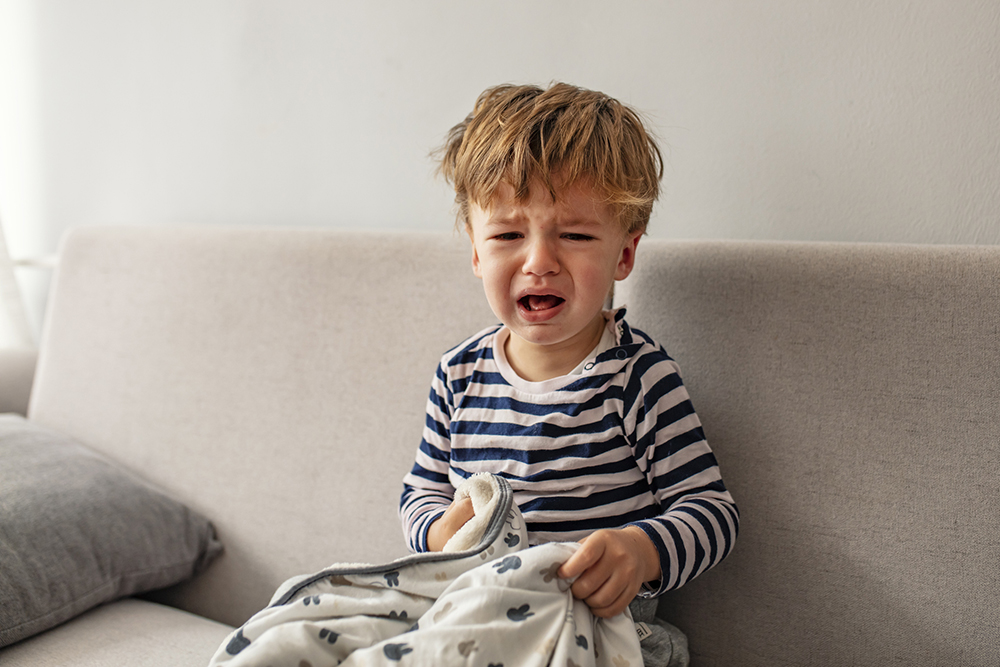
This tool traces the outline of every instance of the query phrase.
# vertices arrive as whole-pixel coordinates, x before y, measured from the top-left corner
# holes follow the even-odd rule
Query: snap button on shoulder
[[[620,360],[624,360],[627,358],[628,354],[624,349],[619,349],[616,353],[616,357]]]

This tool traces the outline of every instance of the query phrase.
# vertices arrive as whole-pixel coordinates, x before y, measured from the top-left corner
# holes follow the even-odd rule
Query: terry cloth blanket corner
[[[475,524],[483,529],[472,548],[448,552],[416,554],[382,565],[334,565],[314,575],[296,577],[281,585],[269,604],[229,637],[215,653],[209,665],[293,667],[396,665],[524,667],[550,665],[562,667],[642,667],[638,636],[628,611],[611,619],[595,618],[586,604],[573,598],[569,582],[555,576],[560,566],[579,546],[573,543],[549,543],[528,548],[526,528],[506,480],[487,474],[477,474],[462,484],[456,493],[471,495],[476,513]],[[449,548],[459,548],[470,534],[464,533],[457,544],[449,543]]]

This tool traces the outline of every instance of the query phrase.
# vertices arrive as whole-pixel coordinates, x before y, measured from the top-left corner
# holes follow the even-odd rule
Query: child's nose
[[[525,274],[542,275],[556,273],[559,271],[559,263],[557,253],[551,242],[546,239],[538,239],[527,245],[527,251],[522,269]]]

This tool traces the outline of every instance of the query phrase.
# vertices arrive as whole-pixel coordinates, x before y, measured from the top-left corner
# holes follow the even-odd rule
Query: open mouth
[[[565,301],[563,299],[553,295],[529,295],[519,299],[519,304],[526,310],[534,312],[548,310],[556,307]]]

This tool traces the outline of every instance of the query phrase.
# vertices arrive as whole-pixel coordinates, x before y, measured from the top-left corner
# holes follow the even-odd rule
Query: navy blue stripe
[[[508,384],[501,374],[498,372],[491,372],[483,371],[476,369],[469,377],[469,384],[492,385],[506,385]]]
[[[647,448],[655,446],[655,438],[657,433],[677,422],[691,415],[695,414],[693,407],[689,401],[684,401],[658,414],[655,426],[647,431],[645,435],[637,442],[637,449],[645,452]],[[666,455],[672,454],[679,450],[669,446],[665,443],[662,447],[667,452]],[[677,441],[677,445],[681,444],[685,441]],[[702,435],[698,440],[704,439]]]
[[[735,540],[738,536],[740,528],[740,513],[737,505],[728,503],[723,503],[723,507],[732,519],[734,533],[731,536],[731,542],[735,542]],[[728,524],[722,524],[721,526],[724,531],[729,531]]]
[[[536,483],[558,481],[569,479],[580,480],[581,484],[586,483],[586,477],[593,475],[605,475],[634,470],[635,464],[628,457],[620,460],[608,463],[563,470],[548,469],[526,476],[516,476],[509,473],[498,472],[493,473],[506,479],[524,483]],[[466,477],[473,473],[463,469],[453,464],[452,469]]]
[[[604,373],[584,375],[579,379],[571,383],[558,391],[567,392],[574,392],[590,390],[599,390],[613,380],[616,376],[617,372]],[[614,393],[621,395],[620,389],[612,384],[608,389],[613,390],[618,390]]]
[[[663,361],[663,356],[657,353],[653,352],[647,354],[637,355],[633,357],[632,369],[627,388],[626,395],[640,400],[644,395],[642,384],[642,378],[649,369]]]
[[[677,556],[677,580],[668,589],[675,589],[682,585],[685,581],[682,576],[687,560],[687,552],[682,539],[676,527],[669,522],[662,520],[656,521],[661,524],[671,536]],[[668,576],[664,573],[664,580],[667,581],[675,574],[671,571]]]
[[[688,444],[703,440],[704,436],[699,426],[684,433],[689,433],[697,429],[697,437],[691,438],[676,436],[668,442],[657,446],[655,440],[658,433],[680,420],[695,413],[689,401],[685,401],[657,415],[656,425],[645,433],[636,443],[637,458],[643,457],[650,447],[654,447],[656,452],[654,460],[661,460],[667,456],[675,453]]]
[[[446,353],[445,357],[451,357],[448,366],[452,367],[466,363],[474,362],[478,358],[493,358],[492,347],[480,348],[482,341],[491,336],[499,330],[501,326],[497,325],[484,331],[479,335],[453,348]]]
[[[631,328],[630,331],[634,338],[636,338],[640,341],[653,347],[662,358],[669,361],[675,361],[666,351],[663,346],[659,344],[645,332],[639,329]],[[629,326],[626,322],[625,327]]]
[[[708,500],[693,499],[689,502],[696,502],[706,505],[710,504],[714,507],[718,507],[720,512],[725,512],[732,520],[733,528],[730,529],[729,524],[721,517],[719,521],[719,527],[725,539],[725,548],[721,558],[725,558],[731,551],[738,535],[740,526],[739,515],[739,511],[736,505],[720,501],[713,502]]]
[[[426,440],[422,440],[419,449],[429,457],[437,461],[447,462],[449,458],[448,452],[440,449],[430,443]]]
[[[450,416],[451,415],[450,396],[443,396],[432,389],[428,397],[430,402],[434,405],[444,414]]]
[[[498,421],[493,422],[473,421],[452,421],[451,426],[452,434],[494,437],[541,438],[550,438],[554,439],[573,435],[602,433],[620,426],[621,421],[617,414],[605,414],[599,421],[565,426],[554,424],[544,421],[539,421],[529,424],[520,424]]]
[[[658,401],[664,396],[678,388],[684,386],[679,376],[676,372],[672,372],[658,379],[646,392],[645,397],[646,403],[651,406]]]
[[[652,507],[647,507],[616,515],[584,519],[547,522],[532,521],[526,517],[526,525],[530,531],[539,531],[559,533],[569,533],[583,531],[592,531],[605,528],[618,529],[627,524],[656,517],[656,509]]]
[[[662,390],[671,387],[671,378],[675,378],[679,384],[677,374],[672,372],[659,380],[648,390],[643,387],[642,380],[644,373],[657,363],[661,363],[663,359],[660,355],[654,353],[642,355],[635,358],[632,371],[623,396],[625,413],[635,410],[635,424],[642,424],[646,419],[647,412],[655,408],[656,404],[665,394]],[[648,439],[641,443],[637,442],[637,458],[643,456],[646,449],[654,443]]]
[[[670,564],[669,555],[664,541],[659,533],[651,528],[648,524],[638,524],[649,537],[653,543],[660,557],[660,562],[661,576],[659,586],[662,587],[662,582],[666,580],[669,572]]]
[[[409,502],[410,497],[416,492],[421,493],[419,500],[421,503],[425,503],[432,499],[437,499],[443,502],[451,504],[452,497],[442,492],[418,488],[408,484],[404,483],[404,490],[402,495],[403,503]]]
[[[448,427],[435,419],[428,413],[425,419],[425,427],[430,431],[434,433],[446,441],[450,439],[450,433]]]
[[[439,484],[449,484],[449,479],[447,473],[439,473],[435,471],[428,470],[416,463],[409,473],[415,476]]]
[[[711,521],[702,513],[689,506],[683,506],[678,508],[678,512],[683,513],[691,517],[701,525],[707,536],[710,548],[709,557],[709,563],[714,562],[717,554],[718,548],[714,527]],[[695,540],[696,550],[696,563],[695,570],[699,569],[704,562],[705,552],[700,540],[696,536]]]
[[[653,463],[659,462],[673,454],[677,453],[689,446],[701,443],[705,441],[703,429],[699,426],[676,436],[670,439],[661,446],[654,450]]]
[[[533,464],[542,463],[569,458],[589,459],[606,452],[613,451],[622,447],[621,436],[616,435],[609,440],[596,442],[587,442],[548,449],[521,449],[497,447],[465,448],[452,449],[450,459],[454,462],[485,461],[514,461],[526,464]],[[634,467],[629,455],[628,462]],[[623,452],[627,455],[628,450],[623,448]]]
[[[717,480],[700,487],[685,490],[674,495],[664,498],[661,502],[665,508],[671,509],[678,504],[690,500],[699,495],[707,492],[720,493],[726,493],[725,487],[721,480]],[[654,479],[654,494],[660,488]]]
[[[451,395],[452,402],[455,395],[462,395],[466,390],[470,381],[470,377],[461,377],[452,381],[450,384],[446,385]]]
[[[509,410],[521,414],[546,417],[560,414],[575,417],[584,412],[602,407],[608,398],[607,394],[599,394],[584,402],[548,403],[543,404],[527,402],[508,397],[467,396],[463,402],[463,408],[467,409],[502,410]]]
[[[686,463],[660,476],[654,478],[653,483],[653,489],[669,489],[702,472],[717,466],[715,458],[711,452],[707,452]],[[688,491],[684,493],[697,493],[693,491]]]
[[[540,497],[519,506],[522,512],[539,511],[584,511],[600,506],[644,496],[650,491],[644,479],[631,485],[611,489],[590,494],[583,497],[560,496]]]
[[[718,501],[714,503],[704,499],[693,499],[690,503],[702,507],[711,513],[722,536],[723,542],[721,555],[713,552],[713,562],[717,562],[726,557],[728,554],[734,541],[725,516],[724,510],[720,509]],[[728,504],[723,504],[724,508],[728,509]],[[734,521],[734,526],[738,525],[738,521]]]
[[[430,400],[436,404],[444,413],[450,415],[452,401],[454,394],[454,387],[449,384],[447,376],[444,371],[443,367],[439,366],[436,373],[436,379],[445,390],[446,395],[442,396],[436,391],[433,384],[430,391]]]

